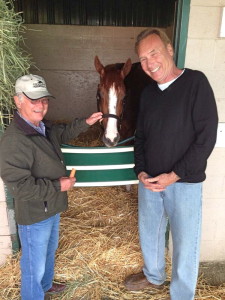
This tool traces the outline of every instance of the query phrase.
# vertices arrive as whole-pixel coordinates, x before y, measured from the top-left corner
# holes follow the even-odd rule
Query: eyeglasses
[[[40,104],[40,103],[45,105],[49,103],[49,99],[47,98],[40,98],[42,99],[33,100],[27,99],[34,105]]]

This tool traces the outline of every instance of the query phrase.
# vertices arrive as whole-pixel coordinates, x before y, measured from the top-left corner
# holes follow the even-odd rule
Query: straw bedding
[[[103,128],[100,123],[97,123],[93,125],[89,127],[89,128],[86,132],[80,133],[78,137],[68,142],[70,143],[67,143],[74,146],[87,147],[95,147],[104,146],[104,145],[101,139],[103,132]]]
[[[81,300],[118,300],[122,299],[127,300],[142,300],[146,299],[157,300],[162,299],[168,295],[169,291],[167,287],[160,291],[146,289],[140,292],[127,292],[122,284],[127,275],[140,271],[143,263],[139,245],[137,226],[137,186],[134,185],[129,192],[124,186],[114,187],[96,187],[74,188],[68,192],[69,198],[69,209],[61,215],[60,236],[60,241],[56,257],[55,277],[56,281],[67,282],[68,286],[66,292],[57,296],[52,296],[47,299],[59,299],[64,300],[68,299]],[[20,252],[16,256],[10,257],[4,265],[0,267],[0,300],[19,300],[20,279],[19,264]],[[196,294],[196,299],[225,300],[225,284],[221,286],[211,286],[206,283],[203,278],[199,278]],[[170,279],[171,267],[170,259],[167,254],[167,267],[168,279]]]
[[[151,291],[147,289],[141,292],[129,292],[124,289],[123,282],[125,277],[132,273],[140,271],[143,263],[140,251],[137,228],[137,187],[133,185],[129,193],[123,186],[115,187],[75,188],[69,192],[69,209],[62,214],[61,220],[59,249],[58,249],[56,258],[55,279],[59,281],[64,281],[68,283],[68,288],[66,292],[58,296],[53,296],[49,299],[60,299],[64,300],[68,299],[103,300],[124,299],[128,300],[132,299],[137,300],[151,299],[152,300],[161,299],[168,294],[168,287],[161,291]],[[0,268],[0,299],[15,300],[19,299],[19,287],[20,283],[19,266],[19,259],[20,253],[17,256],[10,258],[6,264]],[[196,294],[196,299],[225,299],[225,285],[217,287],[208,285],[200,277]],[[171,265],[168,257],[167,259],[168,279],[170,278]]]

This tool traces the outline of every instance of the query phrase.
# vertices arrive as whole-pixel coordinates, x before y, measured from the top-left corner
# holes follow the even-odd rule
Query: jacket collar
[[[20,116],[17,111],[14,111],[14,121],[17,126],[26,134],[24,135],[42,135],[39,133],[31,126],[22,118]],[[50,125],[48,121],[44,120],[43,121],[46,127],[46,129],[49,129],[49,125]]]

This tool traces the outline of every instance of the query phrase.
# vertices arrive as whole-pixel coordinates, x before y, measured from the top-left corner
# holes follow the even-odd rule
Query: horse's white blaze
[[[113,118],[108,118],[108,119],[105,136],[112,141],[114,140],[118,133],[117,126],[117,119]],[[109,114],[116,114],[117,98],[117,96],[114,84],[113,85],[109,90]]]

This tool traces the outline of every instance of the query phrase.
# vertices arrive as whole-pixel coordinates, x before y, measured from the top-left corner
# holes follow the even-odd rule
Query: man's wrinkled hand
[[[145,188],[146,188],[154,192],[160,192],[165,190],[167,186],[168,186],[174,183],[181,178],[179,176],[178,177],[173,171],[169,173],[164,173],[159,175],[155,177],[149,177],[147,173],[143,172],[141,172],[138,176],[139,180],[144,184]]]
[[[160,185],[160,184],[157,183],[155,178],[150,178],[148,174],[145,172],[140,172],[138,176],[138,179],[144,184],[145,188],[155,192],[157,192],[165,190],[165,187]]]
[[[150,184],[155,184],[155,185],[152,190],[153,191],[162,191],[166,189],[166,187],[176,182],[176,181],[180,179],[179,175],[178,177],[173,171],[169,173],[164,173],[157,176],[153,178],[149,178],[148,180]]]
[[[89,125],[93,125],[95,123],[99,120],[102,120],[102,114],[103,116],[102,112],[95,112],[97,113],[93,113],[90,117],[86,119],[86,123]]]
[[[60,181],[61,189],[62,192],[67,191],[73,188],[74,185],[76,181],[76,178],[74,177],[62,177],[58,180]]]

